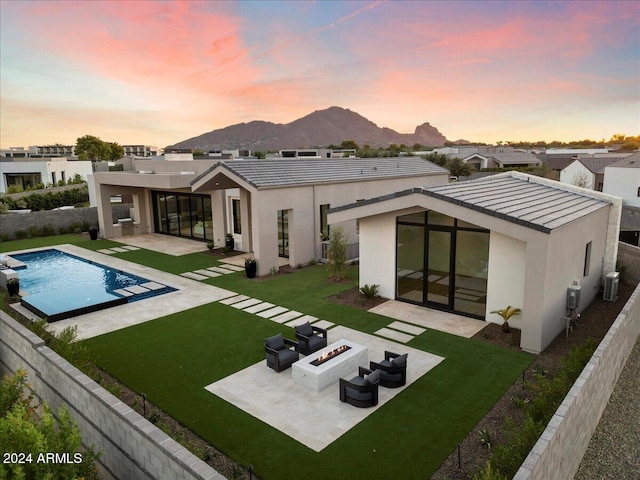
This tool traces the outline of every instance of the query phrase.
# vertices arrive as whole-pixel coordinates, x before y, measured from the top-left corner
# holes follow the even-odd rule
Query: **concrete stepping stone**
[[[284,323],[289,321],[302,315],[304,315],[300,312],[294,311],[290,311],[283,313],[274,317],[271,317],[271,320],[278,323]]]
[[[286,312],[288,309],[284,307],[278,306],[272,308],[258,313],[257,315],[263,318],[270,318],[279,314]]]
[[[199,274],[192,272],[186,272],[179,275],[195,280],[204,280],[208,278],[207,276]]]
[[[125,297],[133,296],[134,295],[133,293],[123,289],[117,289],[113,291]]]
[[[325,320],[321,320],[319,321],[314,323],[313,326],[320,327],[318,328],[328,329],[334,326],[336,324],[335,323]]]
[[[111,250],[115,252],[120,253],[127,252],[128,250],[124,248],[120,247],[112,247]]]
[[[404,343],[408,342],[414,338],[414,336],[396,331],[387,328],[383,328],[375,332],[375,334],[394,340]]]
[[[388,329],[389,328],[407,333],[415,335],[419,335],[425,332],[426,329],[414,325],[410,325],[401,322],[395,321],[388,325]]]
[[[140,294],[145,293],[150,291],[149,289],[145,288],[140,285],[134,285],[129,287],[125,287],[125,291],[126,290],[134,294]]]
[[[210,267],[206,269],[208,270],[222,274],[227,274],[234,273],[234,271],[226,269],[219,267]]]
[[[239,302],[248,299],[249,297],[245,295],[236,295],[238,296],[229,297],[218,302],[227,305],[231,305],[237,302]]]
[[[318,318],[310,315],[305,315],[299,319],[301,322],[301,324],[307,322],[312,323],[318,320]]]
[[[157,283],[158,282],[147,282],[142,284],[141,285],[141,286],[150,290],[158,290],[166,287],[165,285]]]
[[[248,313],[255,314],[264,310],[274,307],[276,305],[267,302],[263,302],[245,309],[243,310]]]
[[[201,269],[203,270],[197,270],[193,273],[201,274],[199,275],[204,275],[208,277],[217,277],[222,275],[219,273],[213,272],[206,269]]]
[[[236,265],[228,264],[221,264],[220,267],[222,267],[222,268],[234,271],[244,271],[244,268]]]
[[[109,255],[115,253],[115,252],[110,249],[99,249],[101,250],[96,250],[100,253],[107,254]]]
[[[253,298],[249,298],[249,299],[241,301],[242,302],[237,302],[231,305],[234,308],[239,309],[243,309],[257,304],[262,302],[262,300],[257,299]]]
[[[135,246],[124,246],[120,248],[123,248],[130,251],[139,250],[142,248]]]
[[[293,327],[306,323],[306,320],[302,319],[305,317],[299,317],[301,318],[297,318],[285,324],[288,326]]]

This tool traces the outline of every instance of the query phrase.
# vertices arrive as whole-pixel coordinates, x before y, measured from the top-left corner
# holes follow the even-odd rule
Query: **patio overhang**
[[[177,189],[189,189],[191,182],[196,176],[195,172],[157,173],[150,170],[139,172],[95,172],[94,177],[97,185],[112,185],[124,187],[135,187],[170,190]]]

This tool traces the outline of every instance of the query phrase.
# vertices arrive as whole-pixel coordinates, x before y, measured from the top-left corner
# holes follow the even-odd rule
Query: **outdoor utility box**
[[[580,285],[572,285],[568,287],[567,291],[566,308],[570,310],[574,310],[578,309],[580,301],[580,297],[581,287]]]
[[[614,302],[617,298],[617,294],[619,282],[619,272],[611,272],[606,275],[605,280],[603,299],[606,301]]]

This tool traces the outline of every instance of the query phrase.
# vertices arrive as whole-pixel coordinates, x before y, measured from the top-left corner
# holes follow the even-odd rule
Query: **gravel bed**
[[[600,420],[574,479],[579,480],[605,479],[620,480],[626,479],[633,480],[640,479],[640,338],[636,343],[629,357]]]

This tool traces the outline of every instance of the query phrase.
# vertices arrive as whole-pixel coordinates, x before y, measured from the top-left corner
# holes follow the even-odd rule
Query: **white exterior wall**
[[[56,159],[51,161],[29,162],[4,162],[0,163],[0,193],[5,193],[7,188],[5,174],[40,174],[42,183],[46,184],[53,184],[52,172],[56,172],[56,182],[62,178],[61,174],[64,170],[66,180],[73,178],[76,174],[80,174],[85,181],[88,175],[93,173],[92,166],[90,161],[68,161],[64,159]]]
[[[578,176],[586,176],[587,181],[584,187],[588,189],[593,190],[595,186],[595,175],[584,166],[580,161],[576,160],[567,166],[565,169],[561,170],[560,175],[559,181],[566,184],[573,185],[574,179]]]
[[[624,205],[640,208],[640,196],[637,195],[640,188],[640,168],[614,167],[605,167],[603,193],[614,195],[622,198]]]
[[[360,222],[360,251],[359,274],[359,286],[379,284],[378,292],[380,296],[385,298],[394,299],[395,295],[396,236],[396,220],[397,212],[364,218]]]
[[[522,309],[524,304],[525,284],[526,243],[494,231],[490,231],[488,279],[487,288],[486,320],[495,323],[502,324],[503,320],[499,315],[489,313],[492,311],[499,310],[509,306]],[[509,323],[512,327],[522,329],[523,315],[513,316]]]

